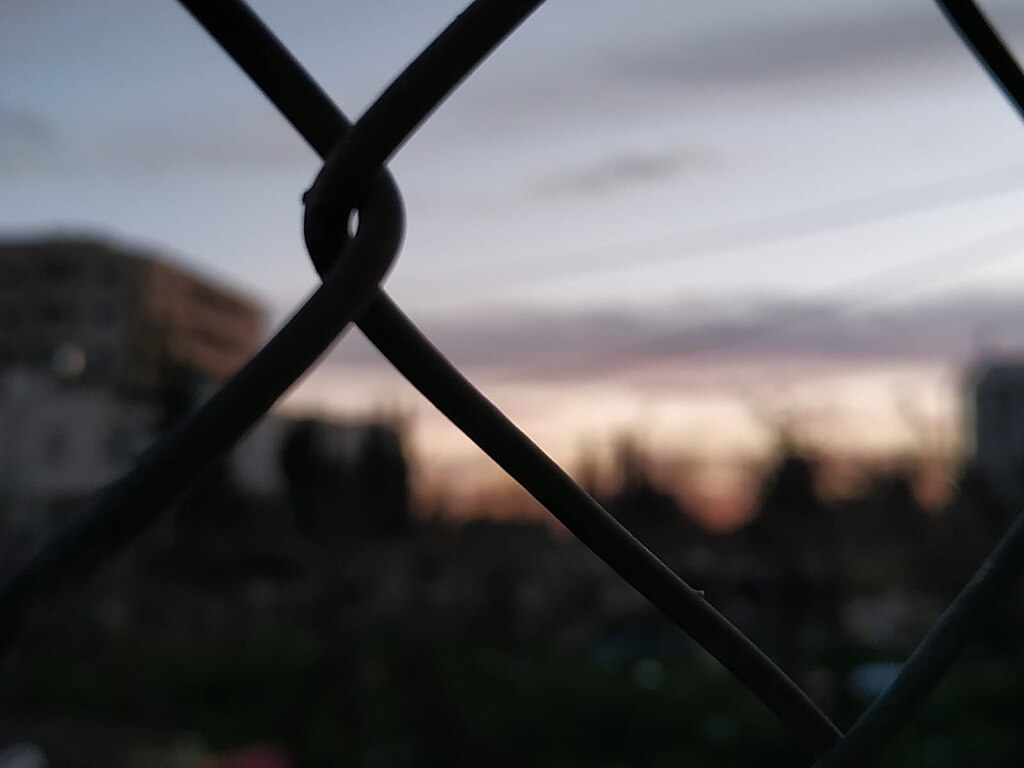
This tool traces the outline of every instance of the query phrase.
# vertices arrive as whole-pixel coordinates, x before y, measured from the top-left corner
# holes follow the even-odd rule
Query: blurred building
[[[162,428],[193,406],[203,390],[233,374],[259,347],[263,332],[263,312],[256,303],[242,294],[169,264],[152,254],[91,239],[63,237],[0,241],[0,534],[17,542],[38,535],[104,485],[124,474]]]
[[[371,541],[401,540],[412,528],[407,464],[403,455],[400,431],[388,423],[336,421],[271,414],[259,421],[229,454],[207,466],[165,520],[158,538],[173,568],[217,578],[263,578],[271,594],[276,583],[295,575],[297,550],[310,545],[318,551],[349,551]]]
[[[231,458],[230,467],[238,481],[258,495],[274,497],[287,495],[289,479],[286,473],[286,451],[301,450],[303,455],[292,458],[296,462],[310,462],[315,455],[318,461],[324,461],[341,466],[350,466],[355,463],[370,428],[368,424],[349,422],[334,422],[324,419],[299,419],[276,413],[265,417],[239,442]],[[304,442],[300,449],[295,447],[296,439]]]
[[[133,461],[152,439],[158,411],[154,405],[140,400],[127,400],[110,391],[95,387],[76,386],[50,372],[19,367],[0,372],[0,510],[0,534],[15,539],[34,539],[101,486],[114,480],[129,469]]]
[[[1024,502],[1024,360],[1004,360],[985,363],[976,367],[968,378],[968,417],[966,422],[972,432],[975,469],[988,487],[1005,503],[1016,506]]]
[[[124,475],[160,433],[195,409],[211,389],[246,362],[261,344],[262,310],[246,297],[142,253],[80,238],[0,243],[0,550],[38,538],[105,485]],[[293,526],[310,537],[366,535],[394,536],[409,526],[409,481],[399,428],[386,422],[353,422],[271,415],[254,426],[236,449],[206,469],[178,507],[179,533],[191,532],[193,540],[213,540],[220,532],[254,529],[254,508],[280,520],[283,506],[291,506]]]
[[[0,242],[0,371],[14,366],[49,367],[55,362],[81,367],[78,382],[143,396],[161,391],[184,372],[211,381],[222,380],[239,368],[258,348],[264,331],[261,307],[244,295],[167,263],[148,253],[87,239],[57,238]]]
[[[282,425],[281,431],[271,437],[278,445],[279,476],[283,479],[299,532],[314,538],[334,536],[395,536],[407,532],[411,521],[410,512],[409,470],[403,447],[402,432],[397,425],[383,421],[341,423],[318,419],[294,419]],[[242,475],[247,445],[243,443],[238,450],[238,472]],[[272,422],[263,427],[269,432],[273,427]]]

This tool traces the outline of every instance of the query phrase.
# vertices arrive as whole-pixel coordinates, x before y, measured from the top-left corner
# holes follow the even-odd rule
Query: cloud
[[[52,131],[45,121],[33,113],[15,108],[10,106],[0,105],[0,148],[48,144],[53,138]]]
[[[980,355],[1024,349],[1024,296],[979,293],[896,307],[858,308],[857,304],[797,302],[783,299],[752,304],[744,311],[726,314],[661,307],[627,312],[526,312],[427,320],[421,327],[451,360],[469,372],[512,379],[537,381],[627,379],[643,370],[657,367],[694,370],[741,365],[759,366],[781,361],[856,366],[891,363],[965,366]],[[330,356],[328,364],[377,364],[381,358],[354,333]]]
[[[784,81],[791,82],[807,77],[831,76],[868,71],[897,73],[900,67],[929,62],[955,44],[952,32],[932,4],[880,3],[808,14],[807,8],[780,8],[753,26],[744,23],[722,24],[703,41],[691,40],[683,46],[669,35],[651,41],[650,45],[618,53],[609,60],[609,73],[647,81],[651,79],[681,83],[704,83]],[[1003,33],[1011,38],[1024,32],[1024,5],[1007,3],[989,11]]]
[[[10,174],[47,150],[52,149],[56,142],[51,126],[35,114],[0,104],[0,169]]]
[[[128,174],[200,171],[206,173],[303,168],[311,164],[313,156],[302,140],[274,123],[273,117],[249,121],[247,130],[237,130],[233,120],[211,120],[209,126],[197,121],[166,125],[150,122],[137,122],[102,130],[89,127],[58,143],[45,123],[30,116],[11,113],[7,117],[0,111],[0,161],[42,174],[89,176],[98,172]]]
[[[629,150],[602,156],[589,163],[546,175],[540,180],[539,188],[542,192],[558,194],[569,193],[605,193],[623,187],[634,187],[668,180],[690,171],[705,169],[715,164],[715,157],[712,151],[704,147],[695,146],[673,149]]]
[[[135,127],[118,141],[102,138],[95,146],[95,155],[105,168],[122,167],[129,172],[144,169],[159,171],[183,168],[225,170],[272,169],[301,167],[310,163],[313,155],[301,138],[268,111],[267,116],[261,113],[249,120],[240,120],[234,115],[219,115],[225,119],[208,123],[192,122],[166,126],[143,125]],[[245,130],[237,127],[244,122]]]
[[[1024,350],[1024,296],[978,294],[967,296],[953,296],[912,305],[866,308],[862,303],[775,301],[750,307],[745,313],[653,333],[633,345],[606,349],[603,357],[579,357],[560,374],[566,376],[611,374],[642,365],[671,365],[693,369],[724,364],[763,364],[781,360],[827,363],[856,366],[883,363],[934,363],[963,366],[979,355],[995,354],[1000,350]]]

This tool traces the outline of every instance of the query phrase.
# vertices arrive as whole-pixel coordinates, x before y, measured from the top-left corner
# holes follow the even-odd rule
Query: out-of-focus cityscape
[[[879,693],[1024,503],[1024,147],[1019,120],[932,4],[906,0],[776,0],[772,3],[562,0],[540,6],[389,159],[407,210],[408,234],[386,290],[452,362],[600,502],[784,668],[844,730]],[[92,578],[35,604],[0,662],[0,768],[319,768],[323,766],[810,766],[770,712],[506,477],[353,330],[134,544]],[[179,3],[98,0],[88,3],[5,3],[0,8],[0,579],[13,570],[218,388],[318,283],[303,245],[301,197],[323,164]],[[1016,586],[882,760],[881,766],[1024,765],[1019,693],[1024,686],[1024,590]],[[346,114],[355,117],[460,12],[466,0],[249,2]],[[1023,50],[1024,6],[1017,0],[986,0],[986,10],[1011,48]]]
[[[445,507],[442,495],[421,492],[403,415],[383,412],[349,418],[279,410],[266,418],[183,495],[159,526],[91,583],[40,613],[3,665],[0,711],[0,766],[603,765],[740,764],[756,752],[765,765],[804,759],[756,702],[618,576],[535,509],[493,497],[501,515]],[[642,435],[624,435],[610,448],[611,461],[582,460],[573,473],[615,516],[773,657],[839,722],[848,722],[894,677],[898,665],[989,550],[1024,500],[1024,359],[982,359],[964,373],[965,454],[948,458],[944,477],[929,453],[838,465],[780,417],[773,455],[749,473],[749,506],[732,527],[708,527],[697,494],[679,493],[680,479],[664,482],[665,459],[646,450]],[[52,237],[0,243],[0,574],[8,573],[104,485],[117,479],[161,432],[171,429],[256,350],[266,331],[262,308],[239,291],[176,266],[160,255],[92,238]],[[945,765],[970,757],[1004,765],[1024,748],[1013,699],[1024,679],[1023,624],[1019,596],[981,634],[972,652],[889,757],[891,765]]]

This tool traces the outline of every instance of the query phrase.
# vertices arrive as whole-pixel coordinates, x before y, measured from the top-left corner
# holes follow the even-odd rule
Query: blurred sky
[[[409,222],[406,247],[387,286],[403,306],[429,328],[492,329],[493,358],[503,358],[502,328],[528,333],[518,349],[549,337],[559,318],[626,318],[654,329],[748,313],[753,302],[822,299],[847,303],[943,300],[955,294],[1023,293],[1024,133],[1020,121],[947,26],[933,3],[922,0],[779,0],[775,2],[551,0],[523,25],[400,151],[392,166],[406,200]],[[186,264],[242,286],[264,300],[278,320],[312,288],[316,279],[302,248],[300,196],[319,168],[314,155],[177,4],[152,0],[37,0],[0,4],[0,227],[7,235],[58,229],[95,232],[161,248]],[[855,391],[950,387],[951,372],[936,359],[868,362],[838,370],[805,359],[794,369],[791,357],[767,362],[745,382],[686,400],[679,393],[695,390],[671,375],[661,402],[639,378],[578,375],[573,390],[563,377],[480,374],[506,408],[564,452],[579,437],[633,425],[653,432],[688,429],[693,442],[714,443],[721,408],[743,411],[736,394],[791,370],[813,369],[814,395],[787,393],[802,407],[829,406],[866,371],[879,374]],[[404,0],[262,0],[253,6],[351,117],[360,114],[380,90],[461,8],[461,2]],[[354,369],[329,365],[303,391],[323,407],[366,404],[371,397],[410,403],[410,393],[353,359]],[[1024,6],[1011,0],[984,4],[1011,43],[1024,44]],[[615,323],[594,322],[593,333],[615,337]],[[450,434],[430,445],[459,444]],[[672,368],[670,354],[654,368]],[[461,363],[458,338],[451,353]]]

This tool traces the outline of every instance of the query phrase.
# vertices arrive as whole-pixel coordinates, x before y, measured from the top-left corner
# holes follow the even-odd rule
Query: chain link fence
[[[904,665],[899,676],[844,735],[777,666],[696,591],[678,577],[521,432],[436,349],[381,287],[399,252],[404,230],[402,198],[386,166],[389,159],[456,87],[540,5],[543,0],[475,0],[389,86],[356,122],[350,122],[253,12],[239,0],[179,0],[184,7],[238,65],[325,162],[305,197],[304,233],[308,252],[323,284],[266,345],[202,407],[151,447],[127,476],[105,489],[74,521],[45,544],[0,588],[0,632],[10,642],[24,614],[61,586],[84,578],[141,534],[210,461],[228,450],[351,324],[356,326],[405,378],[586,545],[710,653],[775,714],[794,739],[803,744],[823,768],[869,764],[896,735],[947,672],[981,618],[1012,583],[1024,561],[1024,518],[1018,520]],[[942,12],[1024,117],[1024,75],[998,34],[971,0],[937,0]]]

